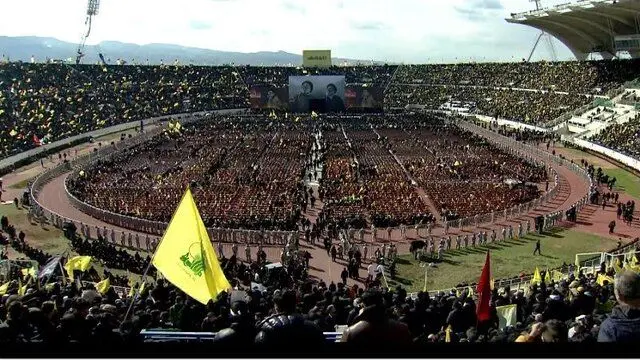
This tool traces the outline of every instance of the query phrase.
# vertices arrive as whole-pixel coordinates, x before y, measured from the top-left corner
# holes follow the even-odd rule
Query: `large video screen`
[[[290,110],[295,113],[307,113],[313,111],[317,113],[336,113],[345,111],[345,86],[346,84],[344,76],[291,76],[289,79],[289,100]]]
[[[378,86],[349,86],[345,92],[345,101],[346,109],[351,112],[370,112],[377,113],[383,111],[384,89]]]
[[[284,110],[288,110],[289,106],[288,100],[288,90],[286,86],[281,87],[277,87],[269,85],[253,85],[250,90],[250,104],[252,109],[263,109]]]

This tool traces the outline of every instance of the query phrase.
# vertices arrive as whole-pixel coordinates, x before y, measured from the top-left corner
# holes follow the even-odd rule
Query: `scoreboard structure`
[[[303,50],[302,59],[303,57],[303,67],[332,67],[331,54],[331,50]]]

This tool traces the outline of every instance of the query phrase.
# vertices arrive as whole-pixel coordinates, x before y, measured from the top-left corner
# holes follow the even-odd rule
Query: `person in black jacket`
[[[325,339],[321,330],[313,323],[304,319],[302,315],[296,313],[296,293],[291,290],[286,290],[279,294],[275,294],[273,300],[276,314],[267,318],[257,325],[258,333],[255,338],[255,344],[261,346],[278,349],[288,349],[293,344],[296,348],[309,349],[320,349],[325,343]]]
[[[614,292],[619,305],[614,307],[609,317],[601,324],[598,336],[598,342],[635,342],[640,341],[640,274],[630,271],[625,270],[615,276]]]

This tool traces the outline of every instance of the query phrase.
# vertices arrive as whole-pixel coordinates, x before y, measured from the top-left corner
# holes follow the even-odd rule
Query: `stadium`
[[[258,354],[249,349],[289,351],[300,346],[310,355],[332,345],[411,351],[449,342],[478,344],[528,342],[628,342],[640,338],[639,228],[634,201],[640,197],[639,89],[640,5],[639,1],[580,1],[511,15],[506,22],[541,30],[533,50],[544,37],[553,37],[567,46],[575,61],[546,61],[336,65],[330,50],[304,50],[299,64],[263,66],[109,63],[100,52],[98,64],[85,63],[85,44],[100,2],[89,0],[85,34],[72,61],[12,61],[4,57],[0,65],[0,197],[2,201],[0,280],[0,342],[7,346],[91,344],[97,342],[125,347],[204,345],[210,351]]]

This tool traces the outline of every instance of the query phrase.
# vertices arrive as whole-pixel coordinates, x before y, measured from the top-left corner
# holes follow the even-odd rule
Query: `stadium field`
[[[471,283],[477,282],[485,259],[487,249],[491,249],[491,276],[496,279],[513,277],[523,272],[527,274],[532,273],[537,265],[541,270],[561,266],[564,261],[568,264],[573,262],[577,253],[586,252],[606,251],[616,246],[617,240],[574,230],[557,229],[552,232],[548,232],[543,235],[534,234],[526,236],[519,240],[515,239],[510,241],[469,249],[445,252],[444,261],[428,269],[427,280],[427,290],[434,290],[447,289],[464,282]],[[396,280],[388,281],[391,287],[401,285],[413,291],[420,291],[424,288],[425,268],[419,266],[419,262],[413,259],[413,255],[409,254],[400,256],[397,265]],[[532,254],[537,238],[541,239],[542,256]]]

